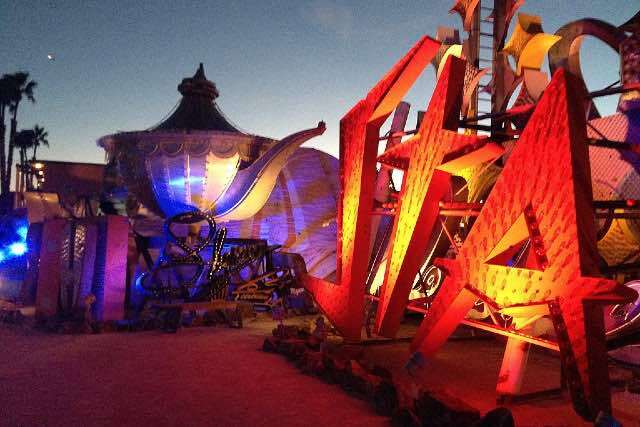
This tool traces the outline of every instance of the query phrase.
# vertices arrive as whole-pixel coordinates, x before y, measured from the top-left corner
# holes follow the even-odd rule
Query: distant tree
[[[26,129],[16,132],[15,137],[14,148],[18,149],[20,157],[20,162],[18,168],[23,172],[19,175],[21,182],[15,184],[17,188],[24,188],[28,180],[27,176],[29,171],[27,150],[32,148],[35,146],[36,134],[33,129]]]
[[[33,129],[34,134],[33,147],[32,145],[33,150],[32,161],[36,161],[36,153],[39,146],[49,147],[48,134],[43,127],[41,127],[36,124]]]
[[[2,193],[9,193],[12,171],[13,154],[17,129],[17,117],[20,104],[24,98],[35,104],[33,92],[37,84],[34,80],[29,80],[29,74],[25,72],[18,72],[16,73],[2,76],[7,78],[7,88],[9,99],[9,110],[12,115],[11,119],[11,123],[9,144],[5,169],[5,173],[2,177]]]
[[[24,129],[19,131],[15,134],[15,138],[14,147],[19,150],[20,158],[20,165],[23,170],[26,167],[28,159],[27,150],[35,147],[36,133],[34,129]]]

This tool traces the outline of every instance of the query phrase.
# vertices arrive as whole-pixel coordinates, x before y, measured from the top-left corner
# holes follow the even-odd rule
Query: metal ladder
[[[482,90],[491,86],[494,67],[493,68],[494,56],[493,20],[489,17],[493,11],[493,7],[483,6],[482,1],[478,3],[479,19],[479,49],[478,54],[479,68],[489,68],[489,71],[481,78],[478,86],[477,109],[478,115],[491,114],[492,110],[491,93],[482,92]],[[490,125],[490,120],[482,120],[477,124]]]

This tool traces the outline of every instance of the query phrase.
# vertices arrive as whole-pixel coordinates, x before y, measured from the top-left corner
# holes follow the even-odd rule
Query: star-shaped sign
[[[527,306],[549,305],[559,338],[559,345],[570,381],[570,388],[576,409],[588,419],[600,410],[611,413],[602,305],[632,300],[634,292],[613,281],[599,277],[594,214],[593,210],[585,116],[581,101],[584,97],[575,78],[560,69],[554,76],[521,136],[456,259],[441,262],[448,274],[411,346],[428,355],[433,354],[450,335],[479,297],[500,308],[516,307],[526,311]],[[529,238],[533,245],[531,259],[527,265],[509,267],[504,261],[508,259],[511,247],[523,238]]]

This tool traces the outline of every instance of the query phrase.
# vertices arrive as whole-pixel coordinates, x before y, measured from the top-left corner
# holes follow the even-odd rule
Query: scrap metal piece
[[[563,26],[554,33],[561,39],[549,49],[548,56],[549,66],[552,76],[558,68],[563,68],[578,78],[580,85],[586,90],[582,73],[580,59],[580,49],[582,41],[585,36],[591,36],[597,38],[618,53],[621,44],[626,38],[624,31],[606,22],[596,19],[587,18],[571,22]],[[589,100],[586,109],[590,119],[600,117],[596,107],[592,100]]]

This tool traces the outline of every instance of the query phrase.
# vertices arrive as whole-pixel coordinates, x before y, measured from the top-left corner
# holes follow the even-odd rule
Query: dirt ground
[[[469,339],[451,340],[430,360],[416,373],[416,381],[428,388],[441,389],[479,410],[483,414],[496,407],[496,395],[495,390],[504,349],[505,340],[488,337],[488,339]],[[506,405],[511,409],[518,427],[537,426],[572,426],[593,425],[583,421],[573,410],[568,394],[554,393]],[[531,347],[522,389],[524,395],[558,388],[560,384],[560,362],[558,356],[550,351]],[[626,426],[640,426],[640,395],[627,392],[623,386],[612,388],[612,404],[615,418]],[[398,372],[406,361],[409,355],[406,345],[389,345],[387,346],[373,346],[367,350],[368,359],[385,364]],[[632,374],[628,369],[610,367],[610,377],[622,382],[631,378]]]
[[[174,335],[158,331],[131,333],[106,333],[95,335],[56,335],[39,332],[26,325],[20,327],[0,324],[0,425],[14,426],[137,425],[288,426],[389,426],[390,420],[376,415],[372,406],[317,378],[302,374],[282,356],[261,352],[262,341],[274,325],[273,320],[262,318],[255,321],[246,321],[244,330],[221,327],[184,328]],[[420,381],[429,387],[444,388],[451,394],[484,412],[495,407],[495,385],[504,347],[500,339],[451,340],[418,374]],[[575,415],[567,398],[558,397],[511,405],[518,426],[546,426],[586,425]],[[559,361],[555,355],[534,349],[530,356],[523,393],[558,387]],[[400,372],[408,356],[408,343],[366,345],[366,357]],[[626,426],[640,425],[640,396],[616,388],[613,393],[614,416]],[[612,376],[627,377],[631,372],[617,369]],[[297,318],[290,322],[299,323],[304,319]]]
[[[281,356],[262,352],[261,345],[273,322],[251,322],[243,329],[231,329],[224,327],[206,327],[182,329],[176,335],[159,332],[121,333],[107,333],[96,335],[53,335],[36,332],[27,327],[17,328],[0,324],[0,426],[136,426],[143,425],[166,426],[180,425],[187,426],[381,426],[388,425],[388,420],[375,414],[367,403],[342,393],[340,389],[309,376],[302,375]]]

